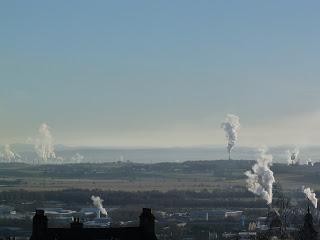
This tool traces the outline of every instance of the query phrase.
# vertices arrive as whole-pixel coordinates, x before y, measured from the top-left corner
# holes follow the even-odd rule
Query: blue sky
[[[225,137],[219,125],[227,113],[239,115],[242,126],[239,138],[239,145],[320,144],[320,138],[316,135],[320,131],[319,96],[320,17],[318,13],[320,5],[318,1],[122,1],[11,1],[0,2],[0,127],[0,143],[22,142],[35,135],[38,127],[44,121],[51,126],[56,142],[72,145],[126,146],[184,146],[208,144],[225,144]]]

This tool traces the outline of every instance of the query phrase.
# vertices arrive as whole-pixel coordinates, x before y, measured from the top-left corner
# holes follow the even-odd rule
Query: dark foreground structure
[[[299,233],[299,240],[315,240],[319,239],[318,233],[315,229],[313,223],[313,217],[311,213],[310,214],[310,209],[308,205],[308,209],[307,213],[304,218],[304,224],[302,228]]]
[[[99,240],[157,240],[155,233],[155,219],[149,208],[143,208],[143,211],[140,216],[140,222],[139,226],[135,227],[107,228],[84,228],[82,223],[77,218],[71,223],[70,228],[48,228],[48,220],[44,213],[44,210],[36,210],[36,213],[33,219],[33,224],[32,235],[30,240]]]

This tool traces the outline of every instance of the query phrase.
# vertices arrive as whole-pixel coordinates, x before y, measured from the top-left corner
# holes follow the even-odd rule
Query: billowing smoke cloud
[[[305,188],[303,185],[302,190],[306,196],[312,203],[315,208],[317,208],[317,201],[318,201],[316,197],[316,195],[312,189],[308,188]]]
[[[221,127],[224,129],[228,143],[227,148],[229,155],[229,160],[231,151],[234,146],[236,142],[238,137],[238,133],[240,126],[239,117],[235,115],[229,114],[226,117],[225,121],[221,124]]]
[[[19,155],[15,156],[17,155],[11,150],[11,148],[9,144],[6,144],[4,147],[4,151],[3,156],[6,161],[10,162],[15,160],[18,156]]]
[[[35,150],[38,155],[39,158],[46,162],[48,159],[52,158],[52,159],[56,158],[56,156],[54,150],[53,138],[50,131],[50,127],[45,123],[43,123],[39,128],[38,133],[39,131],[39,139],[38,137],[35,141]]]
[[[248,189],[248,190],[256,195],[262,197],[265,201],[266,199],[267,204],[271,204],[272,202],[273,195],[272,191],[275,180],[273,173],[270,167],[272,164],[272,155],[266,153],[265,149],[260,149],[261,152],[255,164],[253,165],[252,170],[246,171],[245,174],[248,178],[246,181]]]
[[[71,157],[72,162],[79,163],[81,163],[83,161],[84,157],[84,156],[78,153],[75,154],[75,155]]]
[[[100,196],[93,196],[95,195],[91,196],[91,200],[93,201],[94,206],[98,208],[100,211],[100,212],[106,216],[108,215],[106,210],[103,206],[103,204],[102,204],[104,200],[99,197]]]
[[[297,148],[295,148],[292,152],[289,150],[287,150],[287,152],[288,160],[287,158],[288,165],[294,165],[299,164],[298,157],[299,153],[299,149]]]

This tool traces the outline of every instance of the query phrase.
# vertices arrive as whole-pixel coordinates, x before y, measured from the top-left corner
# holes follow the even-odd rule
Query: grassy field
[[[36,178],[24,178],[18,183],[0,186],[0,191],[7,190],[12,190],[23,189],[32,191],[43,190],[59,190],[72,188],[83,189],[117,190],[122,191],[149,191],[151,190],[166,191],[175,189],[180,190],[186,190],[199,191],[205,189],[222,189],[234,187],[245,186],[245,182],[238,180],[223,181],[211,179],[185,179],[179,180],[167,179],[143,179],[130,181],[122,180],[106,180],[84,179],[70,179]]]
[[[10,164],[6,163],[0,163],[0,191],[23,189],[32,191],[43,190],[59,190],[72,188],[131,191],[147,191],[151,190],[166,191],[175,189],[178,190],[185,190],[200,191],[204,189],[213,190],[217,189],[238,188],[245,188],[245,177],[243,173],[251,168],[253,161],[244,161],[204,161],[177,163],[144,164],[126,163],[84,164],[52,165],[31,165],[19,163]],[[284,189],[293,190],[298,190],[304,185],[309,186],[319,191],[320,177],[319,179],[320,167],[317,163],[315,166],[288,166],[284,164],[277,164],[272,167],[276,180]]]

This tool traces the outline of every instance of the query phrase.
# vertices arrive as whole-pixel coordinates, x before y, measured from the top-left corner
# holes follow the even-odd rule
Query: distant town
[[[138,226],[142,207],[150,207],[155,217],[155,233],[158,239],[258,239],[266,234],[270,234],[270,227],[277,228],[276,235],[287,233],[286,237],[297,237],[304,224],[304,217],[307,213],[309,205],[315,229],[320,220],[318,212],[303,192],[301,186],[309,186],[318,191],[316,187],[319,182],[320,163],[293,165],[274,163],[271,168],[278,180],[273,184],[273,200],[271,205],[261,198],[248,191],[244,172],[251,168],[255,161],[238,160],[220,161],[193,161],[169,163],[146,164],[129,162],[61,164],[36,165],[23,163],[0,163],[2,191],[0,193],[1,205],[0,210],[0,235],[5,238],[12,237],[27,239],[31,236],[32,220],[35,214],[35,209],[42,209],[48,218],[49,227],[57,227],[68,228],[74,219],[79,219],[84,228],[100,228]],[[102,207],[107,214],[101,214]],[[276,221],[276,226],[272,225]]]

